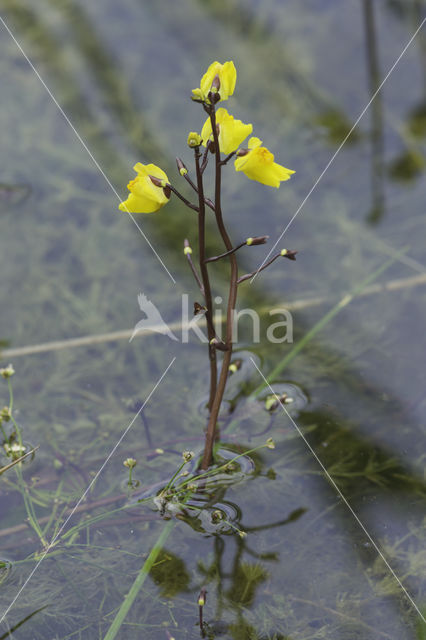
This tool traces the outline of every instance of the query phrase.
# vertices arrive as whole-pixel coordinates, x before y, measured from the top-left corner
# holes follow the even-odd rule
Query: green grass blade
[[[125,597],[122,604],[104,638],[104,640],[114,640],[122,625],[126,616],[138,594],[167,539],[175,525],[177,521],[170,520],[164,528],[142,567],[129,591]]]

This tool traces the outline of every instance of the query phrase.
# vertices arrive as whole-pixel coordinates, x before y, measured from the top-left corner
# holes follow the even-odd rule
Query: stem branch
[[[166,185],[171,188],[169,189],[185,204],[190,208],[197,212],[198,213],[199,212],[199,208],[195,205],[190,202],[174,187],[170,184]]]

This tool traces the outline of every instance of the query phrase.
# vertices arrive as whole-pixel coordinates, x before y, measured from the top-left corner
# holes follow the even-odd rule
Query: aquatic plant
[[[192,91],[192,100],[203,108],[207,116],[200,133],[190,131],[187,142],[194,155],[195,180],[191,179],[188,168],[181,158],[176,159],[179,172],[196,194],[198,202],[194,205],[172,184],[164,171],[155,165],[138,163],[134,166],[137,176],[128,183],[129,197],[119,205],[119,210],[130,213],[155,213],[167,204],[173,193],[197,214],[198,246],[198,270],[192,258],[193,250],[188,240],[184,240],[184,253],[203,297],[203,304],[194,302],[194,315],[204,315],[207,324],[210,371],[210,384],[208,405],[209,415],[201,468],[206,471],[214,459],[214,445],[218,438],[218,418],[229,374],[232,370],[233,334],[234,314],[239,286],[268,267],[280,257],[295,261],[296,251],[281,249],[255,271],[240,276],[238,271],[237,252],[244,247],[253,247],[266,243],[268,236],[247,237],[236,244],[230,238],[225,222],[222,209],[222,170],[233,158],[236,171],[261,184],[278,188],[283,181],[287,181],[294,172],[275,162],[274,156],[258,137],[252,136],[245,147],[240,146],[253,130],[252,124],[245,124],[222,107],[216,109],[217,104],[233,96],[237,75],[233,61],[228,61],[223,64],[216,61],[210,65],[200,81],[200,86]],[[213,263],[224,259],[229,259],[229,290],[227,306],[225,336],[223,340],[217,336],[213,322],[213,287],[211,283],[209,268]],[[206,216],[209,208],[213,213],[217,228],[225,249],[221,255],[206,256]],[[214,159],[214,201],[205,196],[204,174],[211,155]],[[218,376],[218,353],[223,353],[220,372]]]

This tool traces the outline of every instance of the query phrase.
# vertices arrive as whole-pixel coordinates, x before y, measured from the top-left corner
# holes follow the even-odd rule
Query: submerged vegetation
[[[181,311],[176,292],[193,290],[191,256],[198,271],[197,214],[172,194],[157,215],[134,217],[178,283],[174,286],[128,218],[114,214],[114,195],[5,31],[0,43],[5,90],[0,118],[4,156],[0,188],[1,312],[0,369],[13,362],[17,374],[0,380],[0,639],[55,640],[105,638],[179,640],[200,636],[228,640],[417,640],[425,638],[424,471],[424,225],[424,34],[420,31],[374,107],[368,110],[292,227],[291,243],[303,256],[288,278],[279,262],[263,277],[239,286],[239,305],[266,311],[287,305],[294,315],[294,345],[251,344],[247,325],[234,348],[218,420],[220,435],[209,471],[196,470],[203,455],[210,372],[198,343],[179,348],[164,336],[139,335],[128,344],[137,314],[137,294],[142,288],[172,327]],[[241,173],[223,167],[223,200],[228,234],[242,244],[237,253],[242,273],[250,273],[267,252],[246,241],[268,234],[275,242],[423,17],[420,0],[344,3],[262,3],[187,0],[150,5],[136,1],[84,5],[74,0],[4,0],[2,15],[114,186],[125,184],[131,155],[145,166],[150,161],[172,178],[174,149],[181,149],[197,108],[180,105],[183,89],[219,51],[238,62],[239,84],[234,110],[241,123],[218,103],[222,128],[257,122],[256,132],[298,177],[278,191],[254,183]],[[229,283],[228,262],[210,205],[206,209],[206,253],[216,295],[226,298]],[[398,583],[311,453],[315,453],[400,579]],[[215,154],[201,145],[209,160],[204,183],[214,183]],[[147,404],[155,382],[176,354],[176,363]],[[136,420],[105,466],[104,461],[136,413]],[[207,316],[201,291],[197,308],[201,324]],[[268,377],[269,389],[252,362]],[[420,608],[417,612],[400,585]]]

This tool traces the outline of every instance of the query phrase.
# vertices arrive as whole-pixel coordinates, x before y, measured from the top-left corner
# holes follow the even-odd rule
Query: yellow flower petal
[[[266,148],[261,146],[261,141],[257,138],[252,137],[249,141],[249,150],[244,154],[236,158],[234,164],[236,171],[243,171],[248,178],[259,182],[266,185],[278,188],[280,186],[280,182],[288,180],[294,171],[286,168],[274,162],[274,155]]]
[[[257,137],[251,137],[248,143],[248,147],[249,149],[253,149],[262,145],[262,141]]]
[[[204,98],[203,94],[200,88],[199,88],[192,90],[192,92],[193,96],[191,96],[193,100],[203,100]]]
[[[240,120],[235,119],[225,108],[219,108],[216,113],[216,122],[219,126],[219,145],[221,153],[229,154],[238,149],[245,138],[251,133],[253,128],[251,124],[245,124]],[[203,146],[207,145],[208,140],[212,139],[212,131],[210,118],[207,118],[200,135],[203,139]]]
[[[119,205],[119,210],[132,213],[151,213],[157,211],[170,200],[165,194],[164,188],[156,185],[152,181],[150,176],[169,183],[168,177],[165,172],[154,164],[143,165],[142,163],[137,163],[134,167],[137,176],[127,184],[130,194],[127,199]]]
[[[144,165],[140,162],[133,166],[134,171],[140,175],[145,176],[151,175],[161,180],[166,180],[164,181],[169,182],[167,175],[162,169],[157,166],[153,164]]]
[[[200,83],[200,87],[192,91],[194,98],[207,101],[208,92],[210,92],[213,81],[216,75],[219,77],[220,85],[219,90],[220,100],[225,100],[233,94],[236,82],[236,69],[233,61],[228,61],[223,64],[216,61],[211,64],[202,78]]]

